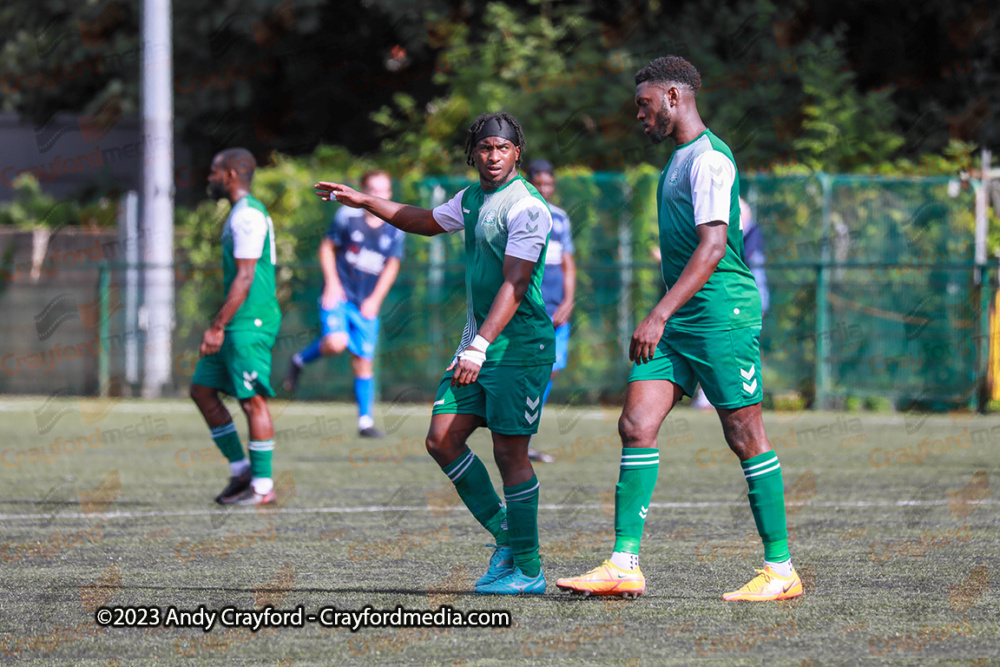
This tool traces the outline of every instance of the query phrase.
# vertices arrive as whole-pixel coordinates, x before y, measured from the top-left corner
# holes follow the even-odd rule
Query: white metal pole
[[[171,380],[171,339],[174,310],[174,290],[172,264],[174,251],[173,234],[173,136],[171,10],[171,0],[144,0],[142,22],[142,103],[144,148],[143,185],[143,227],[145,247],[145,309],[148,316],[142,396],[148,398],[160,397]]]

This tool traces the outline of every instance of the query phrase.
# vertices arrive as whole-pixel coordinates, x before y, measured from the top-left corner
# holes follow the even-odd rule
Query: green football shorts
[[[454,371],[447,371],[441,380],[433,406],[433,414],[474,414],[484,418],[487,426],[491,431],[504,435],[520,435],[537,433],[542,407],[541,399],[551,374],[552,364],[533,366],[487,366],[481,370],[476,381],[464,387],[450,386]]]
[[[226,331],[224,340],[219,352],[202,358],[198,362],[191,383],[214,388],[239,399],[244,399],[259,395],[274,397],[275,393],[270,384],[272,349],[276,338],[276,334],[254,331]]]
[[[680,386],[687,395],[693,396],[699,382],[712,406],[727,409],[734,409],[762,402],[762,387],[759,336],[761,331],[757,326],[726,331],[709,331],[696,333],[668,330],[658,344],[652,360],[642,365],[633,364],[628,382],[651,380],[668,380]]]

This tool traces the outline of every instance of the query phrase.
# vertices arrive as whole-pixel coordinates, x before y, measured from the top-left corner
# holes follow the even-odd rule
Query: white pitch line
[[[233,514],[267,514],[252,508],[235,509],[227,511],[214,510],[155,511],[143,512],[113,512],[105,514],[87,514],[76,512],[41,514],[0,514],[0,521],[72,519],[101,519],[105,520],[160,517],[203,516]],[[351,514],[393,512],[426,512],[433,509],[426,505],[414,506],[321,507],[315,508],[282,508],[272,514]],[[898,501],[857,501],[806,503],[812,507],[840,508],[845,507],[859,508],[870,507],[927,507],[947,505],[948,500],[902,500]],[[700,502],[679,502],[675,503],[652,503],[650,507],[654,509],[688,509],[741,507],[744,503]],[[539,509],[557,511],[602,509],[601,504],[559,505],[539,505]],[[986,505],[1000,505],[1000,499],[985,499],[977,504]],[[467,511],[465,507],[455,506],[456,510]]]

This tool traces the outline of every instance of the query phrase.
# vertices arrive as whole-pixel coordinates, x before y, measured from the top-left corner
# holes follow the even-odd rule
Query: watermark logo
[[[120,376],[112,376],[99,388],[97,397],[91,398],[83,398],[77,399],[82,421],[86,424],[95,424],[106,418],[118,404],[125,400],[122,396],[122,382]]]
[[[932,320],[932,312],[928,309],[928,304],[933,302],[937,295],[926,295],[909,310],[904,317],[904,325],[907,342],[912,341],[920,336]]]
[[[290,592],[296,590],[296,580],[293,564],[285,563],[279,571],[269,580],[261,586],[253,589],[255,607],[259,609],[269,606],[277,607],[283,602]]]
[[[252,28],[255,42],[260,48],[269,49],[275,46],[285,38],[296,25],[293,3],[289,0],[277,7],[270,15],[260,22],[252,22]]]
[[[595,500],[592,490],[589,490],[585,487],[576,486],[572,488],[556,503],[559,508],[557,511],[557,524],[563,526],[570,526],[582,512],[587,512],[588,510],[585,506]]]
[[[948,587],[948,593],[949,605],[953,611],[961,613],[971,608],[990,587],[990,580],[986,564],[980,564],[974,568],[962,583]]]
[[[35,326],[39,341],[44,341],[51,337],[62,323],[70,319],[79,318],[85,330],[94,330],[107,321],[115,312],[124,307],[119,288],[117,284],[112,284],[109,289],[106,305],[107,312],[102,318],[101,313],[101,299],[80,305],[72,293],[62,293],[53,298],[41,311],[34,316]]]
[[[792,16],[784,21],[771,23],[774,36],[779,48],[786,49],[796,46],[804,40],[809,31],[816,24],[815,9],[811,2],[804,2],[795,11]]]
[[[946,492],[950,513],[955,518],[965,518],[974,512],[980,503],[991,495],[988,474],[984,469],[975,473],[969,483],[957,491]]]
[[[387,526],[391,528],[397,527],[411,507],[421,504],[426,496],[424,492],[415,485],[402,485],[395,490],[382,505],[383,509],[382,514]]]
[[[177,560],[181,562],[193,561],[199,558],[226,558],[236,550],[250,548],[262,542],[273,542],[276,538],[276,532],[273,522],[270,522],[266,528],[241,534],[233,533],[196,543],[185,541],[178,542],[174,548],[174,554]]]
[[[34,316],[37,334],[40,341],[47,340],[64,321],[78,316],[79,309],[75,298],[72,294],[62,293],[53,298],[39,313]]]
[[[120,569],[117,564],[111,564],[93,583],[78,587],[82,606],[85,611],[92,612],[108,604],[115,595],[123,589],[122,579]]]
[[[728,652],[746,652],[755,646],[762,643],[779,640],[783,637],[792,637],[797,635],[797,630],[794,618],[784,623],[779,623],[772,626],[761,626],[753,623],[749,628],[725,635],[712,636],[702,635],[695,640],[695,650],[699,655],[704,656]]]
[[[753,107],[746,112],[729,131],[730,145],[733,152],[737,153],[748,147],[760,131],[772,126],[773,122],[770,114],[763,107]]]
[[[58,422],[65,415],[74,412],[70,402],[59,400],[71,394],[73,388],[65,387],[52,392],[39,407],[34,410],[39,435],[48,433]]]
[[[104,102],[92,116],[80,116],[79,124],[83,142],[94,143],[106,137],[113,127],[119,123],[124,117],[120,95],[114,95]]]
[[[891,637],[875,635],[869,638],[869,650],[872,655],[880,656],[888,654],[894,651],[917,653],[922,651],[933,643],[946,641],[954,636],[963,636],[971,635],[972,631],[968,618],[966,616],[961,622],[937,626],[924,626],[916,632],[907,634],[897,634]]]
[[[639,2],[631,2],[622,9],[618,15],[617,23],[601,23],[599,27],[601,36],[601,41],[605,48],[610,50],[617,49],[624,45],[629,39],[643,24],[645,20],[643,16],[642,8]]]
[[[95,49],[105,45],[114,34],[126,24],[121,4],[116,0],[109,3],[93,21],[78,21],[78,29],[83,46],[88,49]]]
[[[571,431],[583,416],[583,412],[580,406],[587,403],[589,392],[583,389],[574,389],[571,392],[566,403],[557,409],[557,424],[560,435],[566,435]]]
[[[273,516],[283,508],[291,498],[295,497],[297,493],[297,488],[291,471],[285,471],[278,475],[273,482],[273,488],[276,498],[274,502],[263,505],[255,505],[255,510],[257,515],[267,517]]]
[[[989,3],[984,0],[975,4],[967,15],[958,21],[952,22],[947,25],[948,38],[957,49],[964,50],[973,44],[984,30],[988,29],[991,23],[990,8]]]
[[[461,594],[472,588],[475,582],[473,574],[465,563],[454,567],[444,579],[436,584],[430,586],[426,589],[429,605],[433,610],[445,605],[452,605],[457,602]]]
[[[817,495],[817,488],[815,478],[813,471],[809,470],[801,475],[785,493],[786,505],[786,516],[793,516],[803,509],[805,505],[811,499]]]
[[[59,482],[47,491],[35,505],[36,510],[41,513],[50,515],[40,523],[43,528],[50,525],[60,511],[78,503],[76,489],[68,477],[67,481]]]
[[[992,118],[993,114],[987,95],[983,94],[970,103],[962,113],[957,116],[947,118],[951,138],[967,141],[973,139],[980,128]]]
[[[123,493],[118,470],[113,470],[107,474],[95,488],[79,494],[79,498],[82,511],[85,515],[102,515]]]
[[[395,395],[389,402],[388,406],[383,414],[382,420],[386,435],[391,435],[400,429],[409,417],[416,415],[427,416],[429,404],[421,390],[415,387],[406,387]]]
[[[748,17],[732,32],[724,39],[731,58],[740,58],[750,50],[765,34],[757,27],[759,15],[758,13],[753,13]]]
[[[443,487],[435,491],[426,492],[426,499],[428,510],[431,516],[437,518],[443,517],[452,513],[462,502],[455,486],[449,482]]]

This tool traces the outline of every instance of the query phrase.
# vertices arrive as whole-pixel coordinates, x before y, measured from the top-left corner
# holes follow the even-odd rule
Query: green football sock
[[[781,468],[776,453],[769,451],[741,462],[742,467],[749,487],[748,496],[750,505],[765,552],[764,559],[769,562],[780,563],[789,560],[790,556],[788,548],[785,503]]]
[[[658,476],[659,450],[655,448],[643,448],[623,447],[619,479],[615,492],[615,531],[616,537],[614,551],[632,554],[638,554],[645,521]]]
[[[505,509],[494,489],[487,470],[484,465],[469,449],[464,455],[460,455],[456,460],[445,466],[443,470],[455,486],[460,497],[478,522],[492,534],[498,546],[508,546],[509,542]]]
[[[536,577],[539,573],[541,565],[539,554],[538,525],[537,521],[540,484],[534,474],[528,481],[510,488],[504,486],[504,493],[507,509],[511,547],[513,554],[514,565],[529,577]]]
[[[272,457],[274,446],[274,439],[263,441],[250,440],[249,444],[249,454],[252,478],[259,478],[270,479],[272,475]]]
[[[229,462],[234,463],[243,460],[245,456],[235,425],[232,420],[227,423],[211,429],[211,435],[213,440],[221,452]]]

